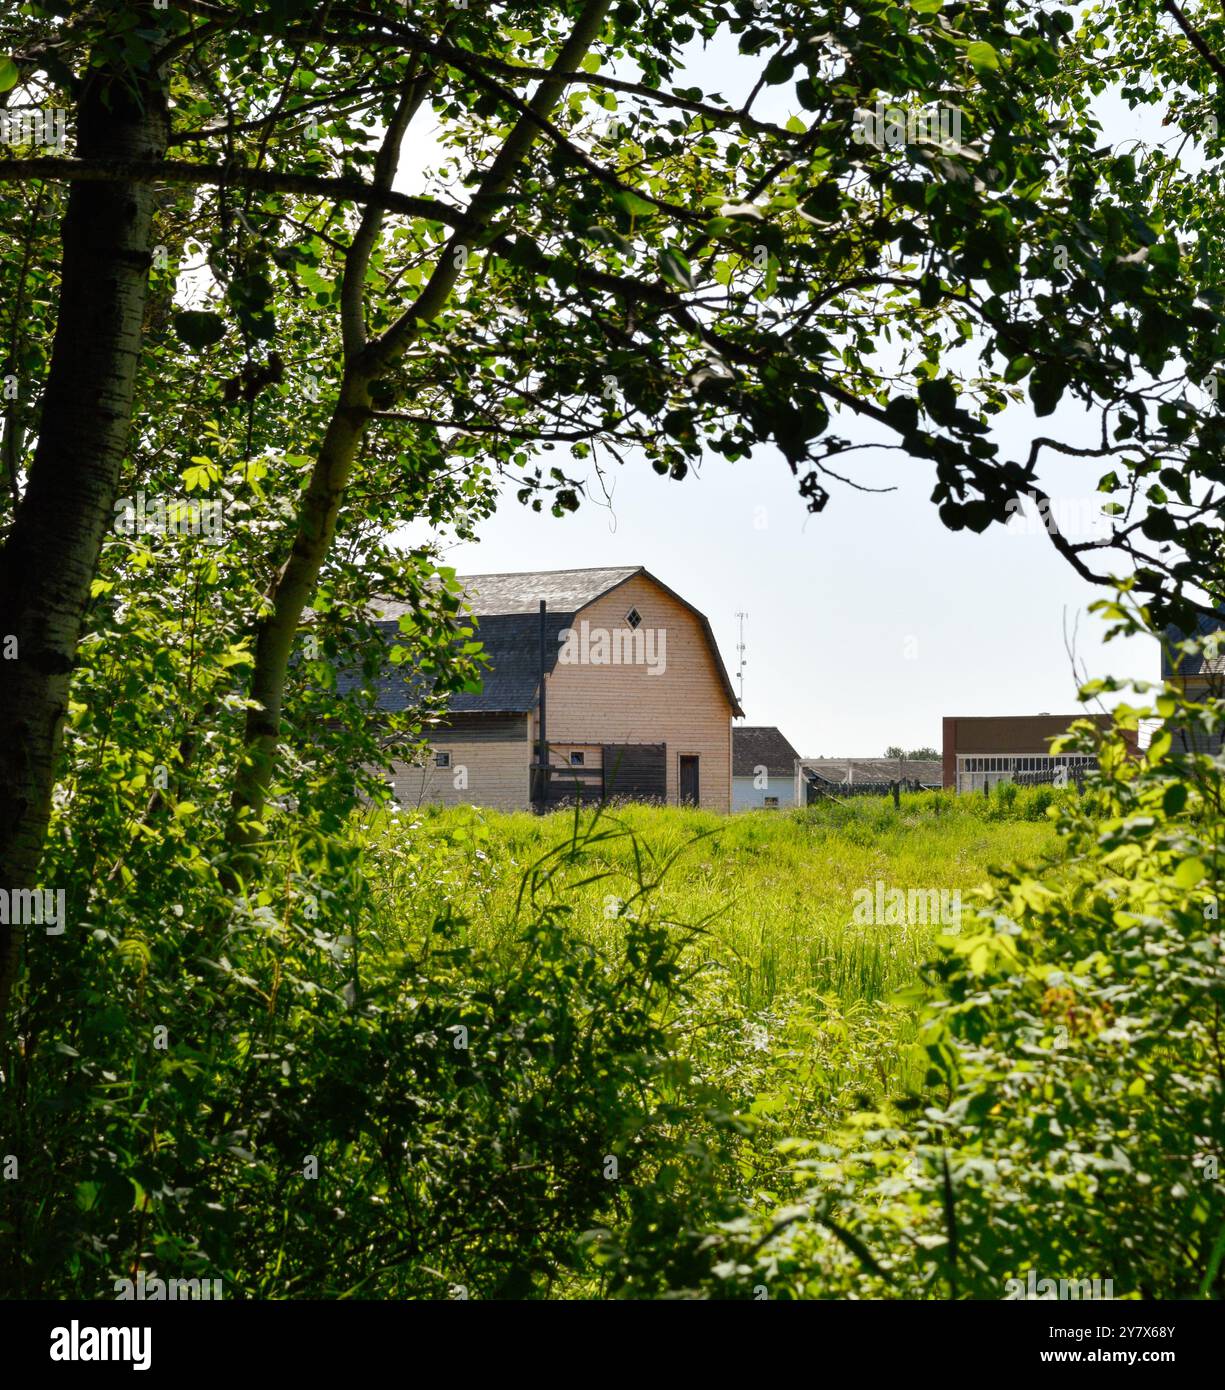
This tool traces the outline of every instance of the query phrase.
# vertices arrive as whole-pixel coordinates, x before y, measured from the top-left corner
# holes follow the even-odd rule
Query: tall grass
[[[855,890],[885,888],[973,891],[987,884],[990,867],[1040,858],[1058,843],[1045,811],[1055,795],[1049,788],[1011,789],[989,799],[926,792],[892,799],[855,798],[791,812],[756,812],[727,817],[690,809],[628,806],[601,811],[601,833],[588,837],[582,853],[559,852],[596,813],[505,814],[468,808],[371,814],[373,920],[378,941],[366,946],[418,954],[428,949],[435,922],[446,918],[448,939],[512,956],[523,950],[522,886],[546,870],[568,933],[614,957],[643,883],[649,884],[654,920],[701,927],[689,949],[694,1001],[669,1020],[675,1055],[699,1077],[767,1127],[743,1160],[744,1184],[771,1189],[780,1163],[765,1133],[830,1134],[850,1108],[873,1108],[887,1095],[921,1090],[927,1065],[916,1047],[914,1013],[889,997],[915,980],[942,927],[855,921]]]
[[[607,840],[568,868],[570,926],[578,938],[596,943],[618,929],[618,914],[638,883],[633,856],[647,846],[650,876],[660,875],[655,901],[661,915],[706,928],[699,951],[731,973],[740,1002],[748,1009],[769,1009],[777,1000],[814,993],[844,1002],[877,1002],[913,979],[939,927],[854,922],[855,892],[882,882],[887,888],[957,890],[964,895],[986,884],[989,867],[1039,857],[1055,840],[1044,812],[1055,794],[1049,788],[1011,789],[990,799],[925,793],[903,796],[900,811],[890,799],[858,798],[785,813],[760,812],[724,817],[698,810],[636,806],[609,809],[604,813],[636,834]],[[543,817],[478,810],[429,808],[392,817],[374,816],[376,921],[388,947],[409,948],[423,939],[440,913],[466,918],[464,931],[471,943],[514,950],[516,900],[525,871],[573,831],[574,812],[561,811]]]

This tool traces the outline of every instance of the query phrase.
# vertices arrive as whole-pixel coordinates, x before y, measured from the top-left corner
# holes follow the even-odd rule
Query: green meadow
[[[697,810],[632,806],[605,811],[599,824],[612,834],[578,857],[566,877],[575,932],[595,942],[615,927],[617,907],[637,891],[640,870],[659,884],[652,893],[657,912],[673,923],[702,926],[706,949],[724,960],[745,1006],[766,1009],[780,996],[811,990],[852,1001],[878,1001],[913,978],[916,965],[928,955],[935,932],[922,925],[855,923],[855,892],[882,883],[889,889],[958,889],[967,905],[974,891],[987,884],[992,867],[1034,859],[1054,849],[1055,837],[1045,813],[1052,794],[1040,789],[1020,792],[1006,804],[936,793],[903,796],[900,812],[886,799],[862,797],[796,812],[749,812],[727,817]],[[382,828],[376,896],[382,929],[405,946],[447,908],[465,919],[464,933],[476,944],[510,944],[516,937],[516,906],[524,876],[541,858],[573,837],[575,813],[562,811],[544,817],[479,810],[426,808],[402,813]],[[582,824],[589,825],[594,813],[582,811]]]
[[[463,943],[510,957],[518,950],[529,887],[543,875],[575,939],[611,947],[626,914],[648,908],[659,921],[692,933],[690,954],[694,976],[705,979],[710,1002],[703,1025],[693,1024],[688,1054],[700,1066],[728,1047],[727,1028],[753,1053],[755,1040],[784,1033],[813,1060],[823,1111],[919,1078],[907,1046],[915,1033],[909,1009],[891,1002],[896,991],[915,982],[943,927],[935,923],[856,921],[856,893],[912,889],[958,892],[967,912],[995,866],[1031,862],[1056,851],[1058,842],[1047,814],[1054,792],[1009,787],[992,799],[929,792],[903,796],[899,810],[889,798],[861,797],[790,812],[749,812],[727,817],[697,810],[632,806],[538,816],[477,810],[428,808],[373,818],[377,872],[371,878],[378,941],[386,950],[420,951],[440,918],[450,920]]]

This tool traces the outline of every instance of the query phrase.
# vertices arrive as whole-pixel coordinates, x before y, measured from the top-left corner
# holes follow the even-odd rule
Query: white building
[[[795,806],[795,767],[798,755],[776,726],[742,726],[734,725],[732,732],[733,788],[732,811],[755,809],[778,809]]]

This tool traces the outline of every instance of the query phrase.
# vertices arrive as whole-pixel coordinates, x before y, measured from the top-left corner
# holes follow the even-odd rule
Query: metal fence
[[[940,784],[923,783],[917,779],[906,778],[877,781],[835,782],[816,773],[806,772],[805,776],[808,789],[808,805],[823,796],[841,798],[852,796],[887,796],[902,792],[916,792],[926,790],[941,790]]]
[[[1037,770],[1013,773],[1009,780],[1020,786],[1048,785],[1060,788],[1072,785],[1079,791],[1083,791],[1086,772],[1097,766],[1096,760],[1088,760],[1070,765],[1056,765]]]

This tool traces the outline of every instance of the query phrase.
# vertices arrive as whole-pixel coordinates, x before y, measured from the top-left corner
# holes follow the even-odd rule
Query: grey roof
[[[540,621],[537,613],[489,614],[478,619],[476,636],[484,647],[491,666],[483,671],[483,689],[478,693],[456,693],[449,698],[449,709],[457,713],[496,712],[527,712],[535,708],[539,681],[540,651]],[[574,614],[549,611],[546,615],[545,663],[547,672],[553,671],[560,650],[559,633],[570,625]]]
[[[573,614],[621,583],[645,571],[635,566],[457,576],[467,609],[475,616],[522,614],[538,614],[540,600],[544,599],[549,610]],[[400,618],[409,606],[389,598],[378,601],[378,613],[389,618]]]
[[[758,767],[765,766],[770,775],[794,775],[795,763],[799,755],[776,726],[732,726],[733,776],[754,776]]]
[[[525,614],[489,615],[479,619],[476,638],[481,641],[491,665],[483,670],[481,692],[454,692],[448,697],[447,708],[454,713],[518,714],[535,709],[539,678],[540,626],[538,613]],[[378,709],[398,713],[418,703],[427,684],[407,663],[398,667],[388,665],[378,678]],[[548,613],[546,617],[545,669],[552,671],[560,650],[559,633],[570,624],[574,614]],[[400,633],[397,622],[381,622],[376,625],[384,632],[389,647],[395,645]],[[360,676],[343,673],[337,677],[339,693],[347,693],[360,683]]]
[[[741,712],[706,616],[640,566],[632,566],[459,576],[468,609],[477,618],[476,638],[482,642],[491,666],[484,672],[482,692],[451,695],[448,708],[457,713],[521,713],[535,709],[539,679],[539,603],[546,601],[546,671],[553,671],[560,649],[558,634],[571,624],[580,610],[628,580],[642,574],[696,615],[707,638],[720,680],[735,713]],[[407,668],[391,668],[381,681],[379,708],[394,710],[405,709],[414,691],[414,676]],[[408,606],[393,599],[379,599],[374,611],[384,620],[399,619]],[[393,620],[378,623],[394,639],[399,627]]]
[[[822,758],[804,760],[806,769],[813,771],[826,780],[837,783],[854,782],[884,782],[898,779],[917,780],[922,783],[940,785],[943,779],[943,768],[941,760],[924,760],[885,758]]]
[[[619,567],[460,576],[468,608],[475,616],[537,613],[542,598],[550,610],[574,613],[597,599],[611,589],[642,572],[641,567]]]

